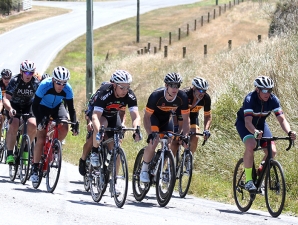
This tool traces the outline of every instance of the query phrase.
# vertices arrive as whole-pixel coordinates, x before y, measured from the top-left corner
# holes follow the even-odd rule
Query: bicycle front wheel
[[[117,206],[117,207],[121,208],[125,203],[127,195],[128,185],[128,170],[126,156],[122,148],[119,147],[115,155],[114,162],[113,160],[114,166],[113,164],[112,183],[113,187],[111,191],[112,192],[112,196],[114,196],[114,200]],[[119,167],[118,165],[119,162]]]
[[[179,194],[181,198],[184,198],[186,195],[189,189],[191,181],[192,175],[193,163],[193,159],[192,154],[190,150],[186,150],[185,154],[181,157],[181,163],[178,176],[179,176]]]
[[[30,165],[29,161],[30,157],[29,155],[30,153],[28,145],[29,147],[30,145],[30,139],[28,135],[23,135],[21,142],[20,153],[20,168],[19,166],[20,171],[19,172],[20,176],[20,180],[22,184],[25,184],[29,175],[29,169]]]
[[[233,193],[236,205],[241,212],[245,212],[249,210],[253,202],[253,201],[251,198],[251,194],[246,190],[245,189],[245,183],[246,179],[244,169],[244,165],[243,158],[241,158],[237,163],[234,171],[233,182]]]
[[[46,180],[47,191],[51,193],[54,191],[57,185],[59,178],[61,169],[62,159],[62,148],[61,143],[58,139],[54,139],[51,148],[52,153],[50,154],[51,158],[48,158],[48,164]]]
[[[2,162],[4,155],[4,143],[5,145],[4,140],[3,140],[1,141],[0,142],[0,162]]]
[[[286,193],[286,189],[285,178],[283,170],[279,162],[275,160],[270,161],[270,166],[269,170],[266,175],[265,180],[265,195],[266,205],[268,210],[272,217],[278,217],[281,213],[283,209],[285,201]]]
[[[167,205],[171,198],[175,184],[176,179],[175,164],[173,155],[171,151],[165,151],[164,154],[164,161],[163,165],[160,163],[156,177],[156,195],[159,205],[163,207]]]

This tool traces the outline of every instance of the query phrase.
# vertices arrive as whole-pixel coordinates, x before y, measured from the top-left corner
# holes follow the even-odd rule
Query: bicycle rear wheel
[[[30,145],[30,139],[28,135],[23,135],[21,143],[20,152],[20,166],[19,168],[20,180],[22,184],[25,184],[29,175],[29,169],[30,165],[29,161],[30,157],[29,155],[30,153],[28,145],[29,147]],[[23,158],[23,153],[26,152],[28,153],[28,157],[27,158]]]
[[[112,180],[112,187],[111,192],[114,197],[115,204],[120,208],[124,205],[126,200],[128,187],[128,170],[126,156],[122,148],[120,147],[119,147],[115,154],[114,161],[113,161]],[[119,163],[119,166],[116,165]]]
[[[51,193],[54,191],[57,185],[59,178],[61,170],[62,158],[62,148],[61,143],[58,139],[54,139],[51,148],[51,154],[48,154],[53,157],[49,158],[48,159],[48,164],[46,180],[47,191]]]
[[[265,180],[265,195],[266,205],[268,210],[272,217],[278,217],[281,213],[283,209],[285,201],[286,193],[286,187],[284,173],[282,168],[279,162],[275,160],[270,161],[270,166],[269,170],[266,175]]]
[[[245,189],[245,183],[246,179],[244,169],[244,165],[243,158],[241,158],[237,163],[234,171],[233,182],[233,193],[236,205],[241,212],[245,212],[249,210],[253,202],[253,201],[251,198],[251,194],[246,190]]]
[[[173,155],[171,151],[165,151],[164,154],[164,161],[163,165],[160,163],[156,177],[156,195],[159,205],[163,207],[167,205],[171,198],[175,184],[176,179],[175,164]]]
[[[149,185],[151,184],[145,184],[141,182],[140,181],[140,174],[142,166],[144,152],[144,148],[142,148],[137,155],[137,157],[136,157],[133,170],[132,183],[133,194],[136,200],[138,201],[142,201],[148,192],[150,188],[150,186],[149,187],[145,185]]]
[[[192,177],[193,161],[193,159],[192,154],[190,150],[185,150],[185,152],[181,158],[180,173],[179,175],[178,173],[179,179],[179,194],[181,198],[184,198],[186,195],[189,189]]]

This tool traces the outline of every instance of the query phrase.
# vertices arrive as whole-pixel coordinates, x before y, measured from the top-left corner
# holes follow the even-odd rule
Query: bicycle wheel
[[[267,173],[265,179],[265,195],[266,205],[268,210],[272,217],[278,217],[281,213],[283,209],[285,201],[286,193],[286,189],[285,178],[283,170],[279,162],[273,159],[270,163],[270,171],[267,171]]]
[[[137,157],[136,157],[133,170],[132,183],[133,194],[136,200],[138,201],[142,201],[148,192],[150,188],[150,185],[149,187],[144,184],[145,183],[140,182],[140,174],[142,166],[144,152],[144,148],[142,148],[137,155]]]
[[[128,171],[126,155],[121,147],[119,147],[115,154],[112,175],[112,185],[113,187],[111,191],[112,192],[112,196],[114,196],[114,200],[117,206],[117,207],[121,208],[125,203],[127,195],[128,185]],[[117,165],[118,163],[119,161],[119,166]]]
[[[237,163],[234,171],[233,182],[233,193],[236,205],[241,212],[245,212],[249,210],[253,202],[253,198],[252,200],[251,195],[248,191],[245,190],[245,183],[246,179],[244,169],[244,165],[243,158],[241,158]]]
[[[29,156],[30,152],[28,147],[30,142],[30,139],[28,135],[23,135],[22,142],[21,140],[20,155],[20,165],[19,169],[20,180],[22,184],[25,184],[27,180],[29,172],[29,165],[30,165],[29,161],[30,157]],[[28,153],[28,158],[23,158],[23,153],[26,152]]]
[[[34,138],[32,144],[31,142],[31,147],[30,147],[28,155],[29,171],[27,178],[27,180],[29,180],[31,175],[32,167],[34,161],[33,158],[33,154],[35,146],[35,140]]]
[[[48,166],[47,170],[46,181],[47,191],[51,193],[54,191],[57,185],[59,178],[61,169],[62,159],[62,151],[61,153],[62,148],[61,143],[58,139],[54,139],[52,144],[51,147],[51,152],[48,157],[51,156],[51,158],[48,158]]]
[[[184,198],[186,195],[189,189],[192,177],[193,161],[193,159],[192,154],[190,150],[185,150],[185,153],[182,155],[181,160],[180,170],[180,174],[178,174],[179,178],[179,194],[181,198]]]
[[[16,141],[14,153],[13,155],[15,159],[15,163],[13,164],[9,164],[9,172],[10,180],[13,181],[14,181],[18,174],[18,171],[20,163],[19,164],[20,159],[19,155],[18,142]],[[19,139],[17,136],[17,140]]]
[[[164,161],[163,165],[160,163],[156,177],[156,195],[159,205],[163,207],[167,205],[170,200],[172,196],[172,194],[175,184],[176,178],[175,167],[174,158],[172,152],[168,151],[164,151]]]
[[[39,179],[37,183],[33,183],[32,181],[32,184],[33,188],[36,189],[40,186],[43,176],[43,167],[45,162],[43,160],[39,165],[38,173]]]
[[[0,141],[0,162],[2,162],[4,154],[4,140]]]
[[[90,191],[92,199],[96,202],[99,202],[102,198],[107,186],[107,180],[105,180],[104,169],[100,167],[101,168],[93,168],[91,164],[89,167],[89,172],[88,177],[89,181]],[[101,154],[99,154],[100,156],[101,158]]]

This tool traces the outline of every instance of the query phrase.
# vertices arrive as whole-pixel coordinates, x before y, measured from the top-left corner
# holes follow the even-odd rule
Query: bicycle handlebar
[[[24,121],[25,120],[26,120],[31,116],[33,115],[29,113],[23,113],[25,114],[21,113],[15,113],[13,117],[10,118],[9,123],[10,124],[11,124],[14,118],[14,117],[19,116],[17,117],[22,117]]]
[[[113,128],[109,127],[105,127],[102,125],[98,133],[99,133],[103,134],[104,132],[111,131],[117,133],[124,133],[126,131],[135,131],[139,136],[141,141],[142,138],[142,135],[140,130],[140,126],[137,126],[137,128],[128,128],[121,126],[120,126]]]
[[[195,135],[204,136],[204,134],[202,133],[190,132],[189,135],[192,136],[190,135]],[[202,146],[204,146],[208,139],[206,140],[204,140],[202,144]]]
[[[293,145],[294,147],[294,140],[292,140],[289,136],[285,137],[280,137],[274,136],[272,137],[263,137],[259,139],[257,139],[257,144],[255,148],[254,147],[254,151],[258,149],[259,149],[260,145],[260,140],[265,140],[263,141],[269,142],[279,140],[287,140],[289,141],[289,145],[286,149],[286,151],[290,150]]]

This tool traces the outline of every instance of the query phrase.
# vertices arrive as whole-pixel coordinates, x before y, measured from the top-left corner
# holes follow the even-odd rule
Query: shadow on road
[[[253,212],[244,212],[233,210],[227,210],[217,209],[219,212],[224,213],[235,214],[242,215],[242,214],[258,216],[272,218],[272,217],[268,215],[269,216],[265,216],[265,215]]]
[[[19,188],[14,188],[13,190],[21,191],[26,192],[33,192],[31,193],[43,192],[47,193],[47,191],[45,191],[37,189],[26,187],[25,189]]]
[[[80,184],[81,185],[85,183],[82,181],[69,181],[69,183],[78,184]]]
[[[82,190],[76,189],[78,190],[69,191],[70,193],[75,194],[87,195],[90,196],[90,192],[87,192]]]

